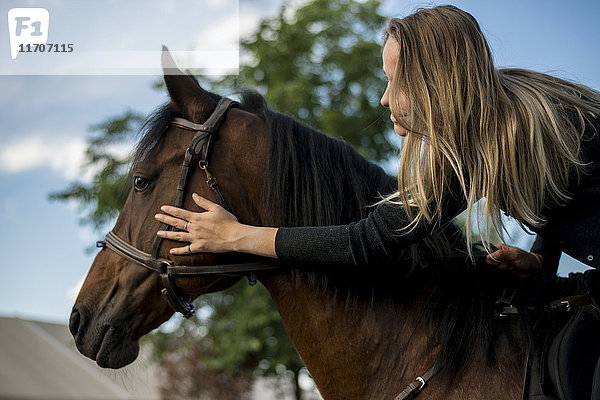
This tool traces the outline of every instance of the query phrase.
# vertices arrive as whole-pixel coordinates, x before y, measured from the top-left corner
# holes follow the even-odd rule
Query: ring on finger
[[[191,244],[188,244],[187,248],[188,252],[188,254],[192,254],[191,248]]]
[[[188,229],[188,225],[189,221],[186,221],[184,226],[183,230],[187,231]]]

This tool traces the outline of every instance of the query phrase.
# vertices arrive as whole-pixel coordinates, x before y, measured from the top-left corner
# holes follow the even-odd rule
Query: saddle
[[[528,356],[528,363],[522,400],[600,400],[600,381],[594,381],[600,379],[600,309],[598,302],[600,298],[600,271],[590,270],[584,273],[570,274],[569,279],[562,278],[558,285],[561,298],[546,305],[541,320],[534,329],[533,340]]]

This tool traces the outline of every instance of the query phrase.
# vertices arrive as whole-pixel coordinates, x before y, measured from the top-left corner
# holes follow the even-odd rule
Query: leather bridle
[[[192,303],[182,297],[173,280],[176,277],[198,277],[203,276],[246,275],[253,276],[254,271],[280,269],[284,266],[264,262],[224,264],[220,265],[175,265],[173,261],[158,256],[163,239],[157,236],[153,246],[152,252],[148,253],[138,249],[119,237],[113,232],[109,232],[102,241],[97,242],[97,247],[107,247],[121,256],[135,263],[160,274],[164,288],[162,292],[168,302],[175,311],[181,313],[187,318],[193,316],[195,311]],[[185,154],[175,199],[173,206],[181,208],[184,200],[191,172],[191,163],[197,158],[199,167],[205,172],[208,186],[214,191],[222,206],[228,211],[232,212],[215,179],[208,169],[208,158],[213,137],[217,135],[220,126],[229,108],[239,105],[235,101],[225,98],[221,98],[212,114],[204,124],[197,124],[183,118],[173,118],[168,125],[196,132]],[[171,230],[172,226],[162,223],[160,230]],[[253,283],[253,278],[248,280]]]

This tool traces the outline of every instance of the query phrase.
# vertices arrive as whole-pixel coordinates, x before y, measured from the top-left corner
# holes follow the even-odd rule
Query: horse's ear
[[[185,71],[188,76],[199,86],[200,86],[200,82],[199,84],[198,80],[189,69],[186,69]]]
[[[184,116],[193,120],[203,121],[214,107],[214,100],[211,99],[207,92],[202,89],[194,77],[185,73],[178,68],[169,51],[164,45],[162,48],[162,64],[165,82],[171,101],[171,106]]]

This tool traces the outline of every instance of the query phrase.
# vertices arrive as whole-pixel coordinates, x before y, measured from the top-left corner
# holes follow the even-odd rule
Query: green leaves
[[[278,313],[271,300],[270,296],[262,286],[250,286],[244,281],[229,290],[226,295],[216,294],[199,299],[199,307],[212,307],[214,311],[205,323],[208,329],[205,339],[210,341],[211,347],[204,360],[209,368],[221,369],[230,375],[234,375],[243,371],[250,371],[263,375],[276,375],[275,367],[280,364],[286,365],[288,369],[295,371],[300,369],[303,365],[299,360],[294,349],[285,332]],[[265,364],[255,371],[261,360],[269,360],[269,367],[265,368]]]
[[[378,104],[385,85],[384,76],[381,70],[381,39],[386,18],[377,12],[381,1],[375,0],[361,2],[354,0],[315,0],[290,15],[289,9],[283,8],[277,17],[264,20],[255,34],[250,38],[242,42],[243,56],[251,61],[241,67],[239,78],[232,83],[229,77],[218,83],[224,86],[232,86],[236,89],[247,87],[259,89],[264,94],[271,108],[291,114],[310,125],[332,136],[343,138],[353,144],[364,156],[375,161],[384,160],[392,151],[392,147],[384,135],[391,128],[384,109]]]
[[[157,331],[148,339],[153,343],[156,357],[160,360],[163,371],[167,376],[166,383],[176,381],[181,374],[182,368],[187,368],[187,376],[192,375],[203,382],[201,387],[190,387],[181,397],[186,398],[199,398],[205,392],[210,392],[214,398],[225,398],[230,395],[231,384],[235,383],[239,388],[250,388],[245,384],[261,376],[270,376],[289,381],[290,375],[297,377],[303,365],[286,333],[281,320],[268,292],[261,285],[250,286],[244,280],[227,291],[202,296],[194,303],[198,311],[195,318],[191,320],[179,319],[177,327],[173,332]],[[221,379],[212,379],[215,373],[222,375]],[[182,391],[180,386],[171,389]],[[229,384],[224,386],[224,380]]]

